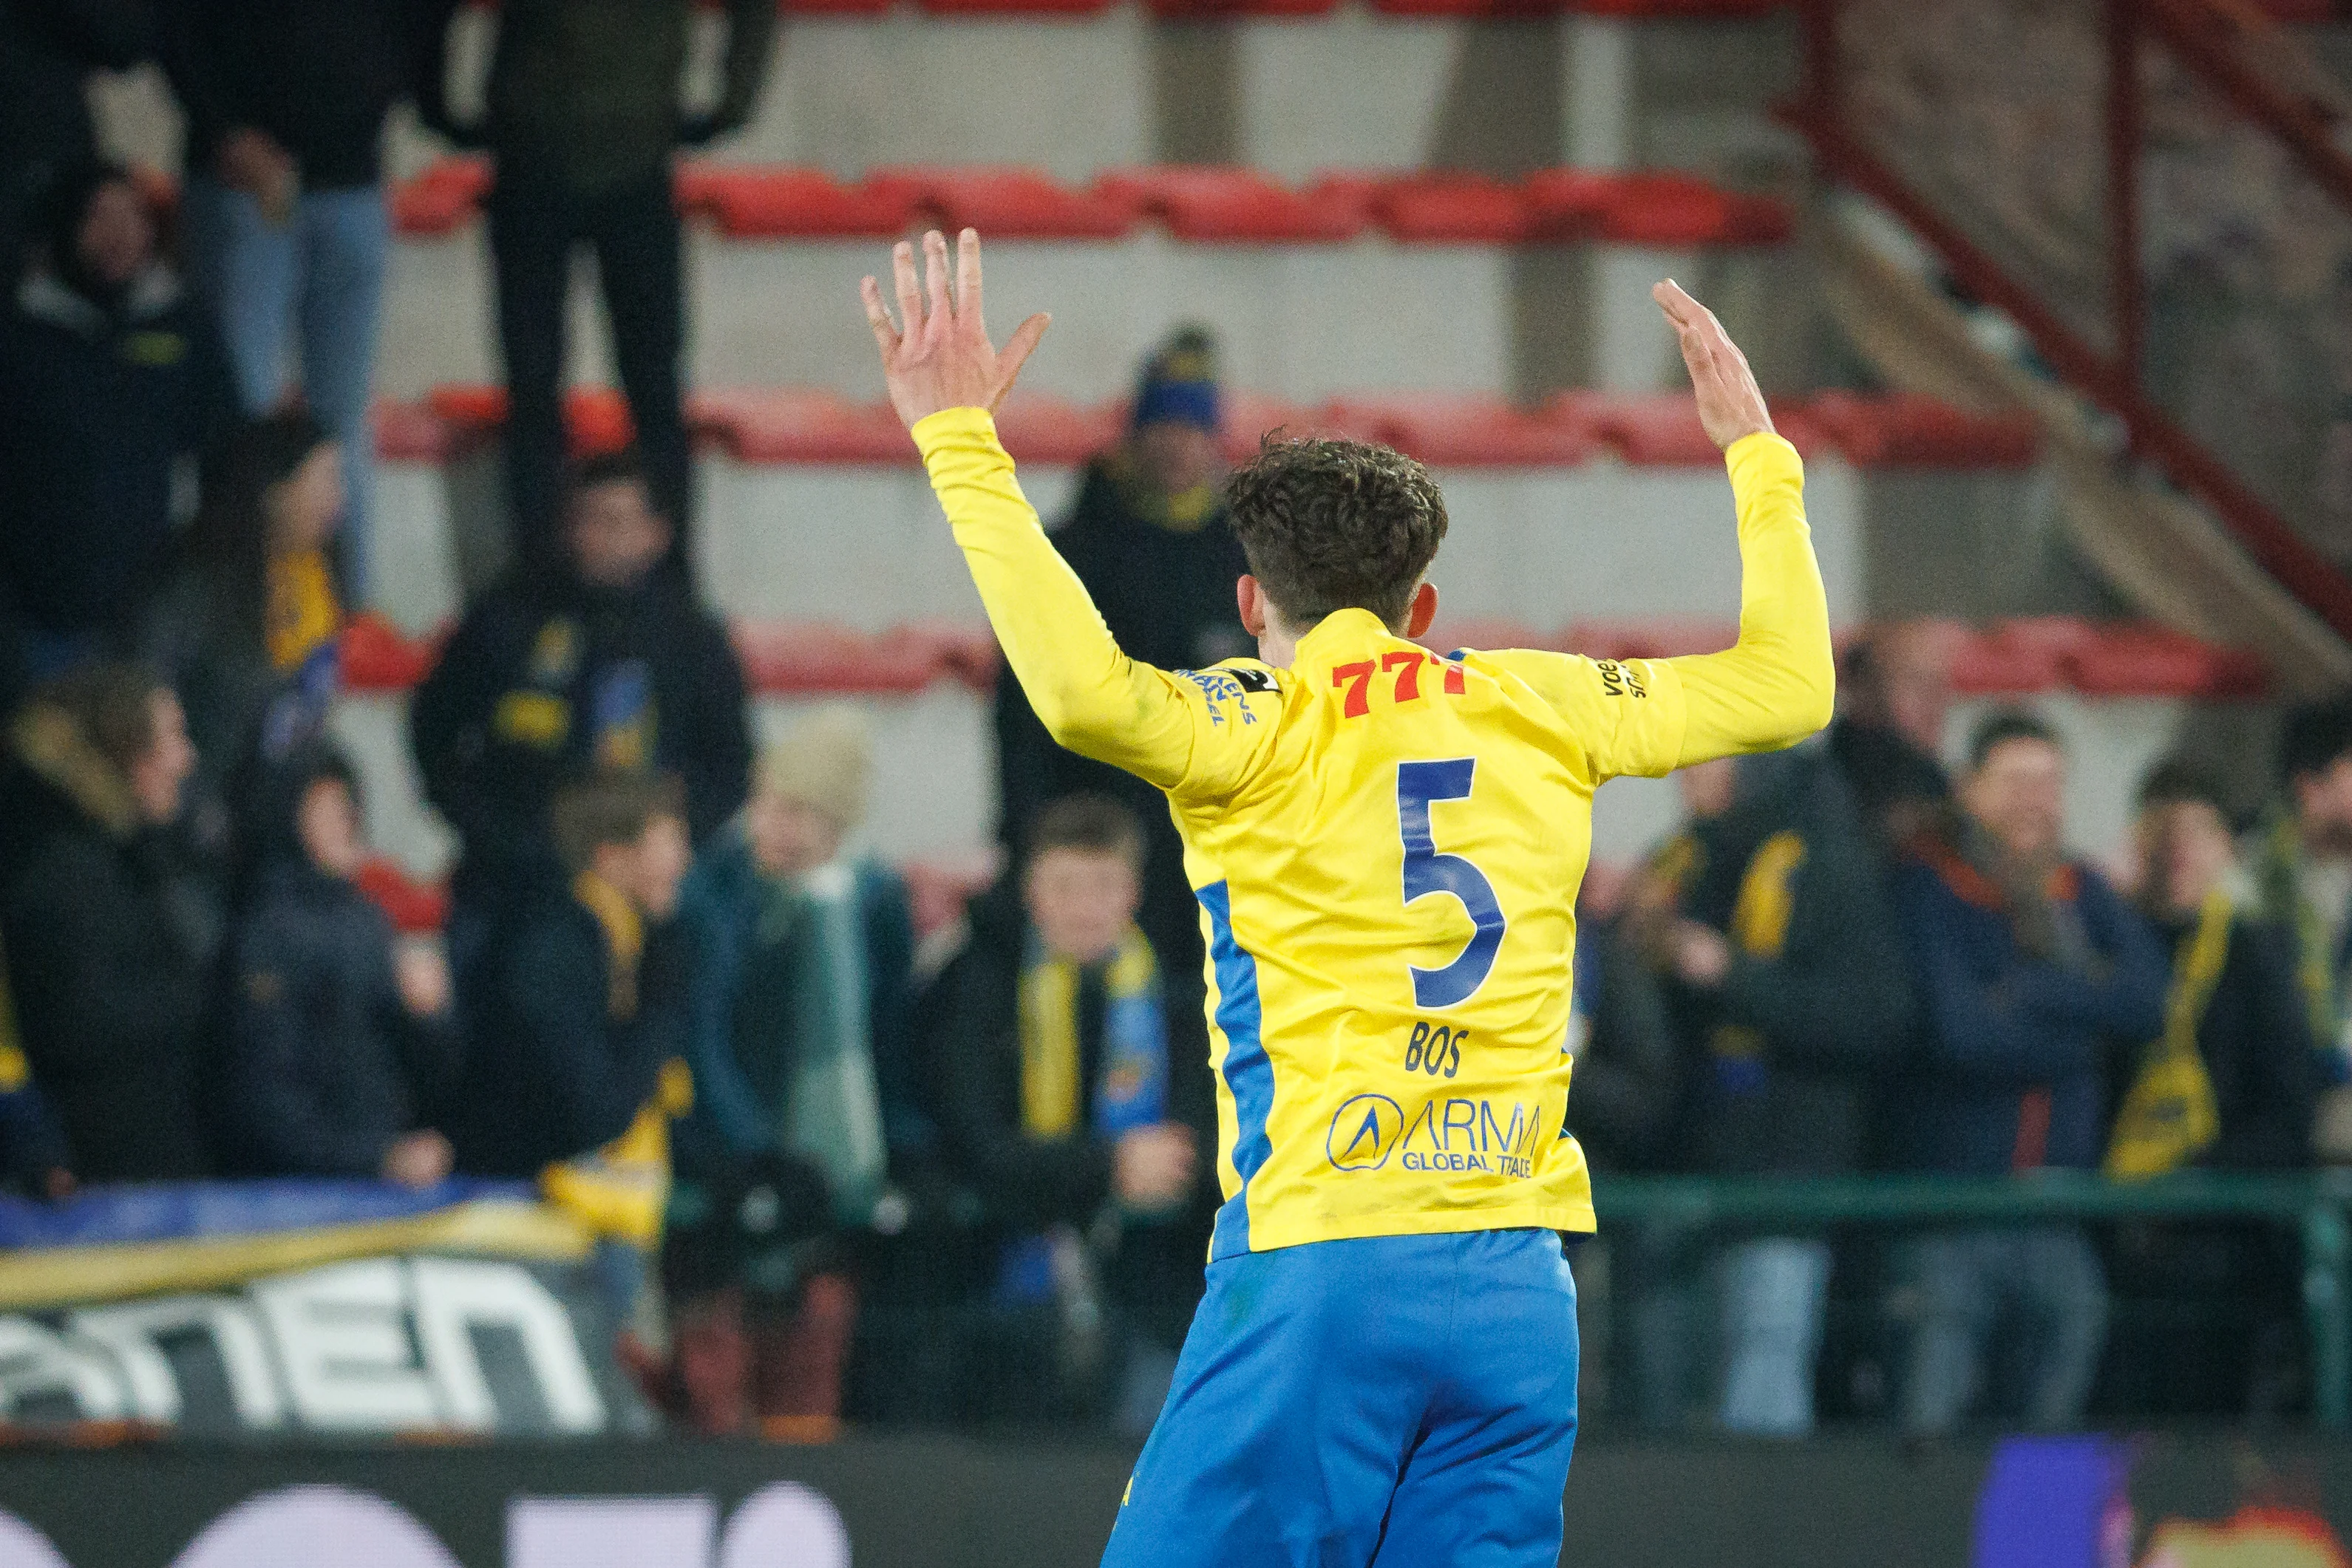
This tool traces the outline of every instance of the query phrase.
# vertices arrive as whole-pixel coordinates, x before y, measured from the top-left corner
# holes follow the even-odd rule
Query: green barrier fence
[[[2294,1226],[2304,1248],[2304,1304],[2312,1346],[2315,1410],[2319,1425],[2333,1431],[2352,1427],[2352,1169],[2267,1175],[2189,1172],[2137,1182],[2116,1182],[2085,1171],[2047,1171],[2012,1177],[1962,1177],[1926,1175],[1808,1178],[1654,1176],[1599,1174],[1593,1182],[1601,1227],[1667,1225],[1682,1230],[1763,1233],[1852,1226],[1921,1228],[1959,1224],[2239,1219]]]

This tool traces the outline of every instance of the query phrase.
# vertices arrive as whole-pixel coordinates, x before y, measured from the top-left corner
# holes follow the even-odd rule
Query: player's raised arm
[[[1737,645],[1722,653],[1670,660],[1686,699],[1687,719],[1676,765],[1790,745],[1821,729],[1831,718],[1834,695],[1834,664],[1825,596],[1802,505],[1803,467],[1793,447],[1775,433],[1765,402],[1744,356],[1714,315],[1669,279],[1652,291],[1676,331],[1706,431],[1725,453],[1736,501],[1742,568],[1741,626]]]
[[[983,319],[978,235],[967,228],[960,237],[951,291],[946,240],[937,231],[925,235],[923,273],[919,275],[912,246],[902,242],[894,252],[897,324],[875,277],[864,278],[862,292],[895,409],[913,434],[1011,667],[1041,721],[1057,742],[1171,789],[1185,780],[1204,713],[1171,675],[1122,654],[1083,585],[1045,536],[997,436],[992,417],[1049,323],[1045,315],[1029,317],[999,350],[990,343]]]

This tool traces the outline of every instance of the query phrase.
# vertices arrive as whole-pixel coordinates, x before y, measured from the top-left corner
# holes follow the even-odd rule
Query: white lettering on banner
[[[421,1258],[412,1264],[416,1333],[446,1423],[471,1430],[490,1431],[498,1417],[469,1332],[476,1325],[514,1329],[554,1426],[565,1433],[593,1433],[607,1427],[606,1411],[569,1319],[560,1303],[530,1274],[504,1264]]]
[[[185,1295],[80,1309],[65,1313],[58,1327],[24,1316],[0,1316],[0,1417],[43,1404],[66,1404],[82,1419],[136,1417],[172,1426],[186,1419],[175,1338],[202,1337],[216,1353],[239,1427],[262,1432],[294,1425],[341,1432],[438,1426],[492,1432],[501,1424],[475,1338],[480,1329],[507,1330],[552,1429],[571,1435],[606,1431],[613,1417],[564,1304],[526,1267],[484,1260],[383,1259],[340,1264],[255,1282],[245,1295]]]
[[[738,1507],[713,1557],[718,1506],[709,1497],[655,1497],[626,1499],[516,1499],[509,1505],[507,1568],[850,1568],[850,1539],[838,1511],[824,1495],[799,1483],[779,1482],[761,1490]],[[249,1497],[202,1531],[173,1562],[171,1568],[254,1568],[254,1564],[321,1563],[320,1544],[331,1541],[334,1568],[458,1568],[454,1558],[429,1529],[397,1505],[366,1491],[305,1484]],[[71,1568],[45,1535],[0,1510],[0,1564],[7,1568]]]
[[[0,1563],[11,1568],[70,1568],[44,1533],[4,1511],[0,1511]]]
[[[84,1419],[115,1419],[126,1415],[126,1396],[120,1378],[100,1354],[76,1345],[27,1319],[0,1317],[0,1413],[14,1413],[36,1399],[68,1396]]]
[[[332,1563],[336,1568],[459,1568],[455,1558],[431,1531],[398,1506],[373,1494],[333,1486],[308,1485],[260,1494],[236,1506],[205,1529],[174,1561],[172,1568],[256,1568],[258,1564]]]
[[[716,1568],[850,1568],[849,1535],[838,1511],[824,1495],[798,1483],[782,1482],[768,1486],[744,1501],[730,1520],[721,1545]]]
[[[717,1521],[717,1502],[707,1497],[623,1499],[517,1499],[509,1505],[507,1520],[507,1568],[708,1568]]]
[[[181,1420],[182,1403],[176,1376],[159,1343],[166,1335],[193,1332],[205,1333],[217,1352],[239,1424],[252,1429],[281,1427],[287,1414],[259,1326],[250,1309],[230,1297],[181,1296],[155,1301],[82,1310],[68,1315],[67,1325],[75,1333],[111,1353],[121,1371],[132,1415],[168,1425]]]
[[[432,1427],[440,1416],[432,1386],[415,1360],[406,1323],[401,1266],[392,1259],[374,1259],[325,1267],[258,1283],[251,1292],[278,1344],[292,1406],[306,1426],[326,1429],[381,1430]]]

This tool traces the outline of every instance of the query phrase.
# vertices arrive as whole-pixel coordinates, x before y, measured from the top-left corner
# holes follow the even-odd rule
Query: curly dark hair
[[[1404,622],[1412,596],[1446,532],[1447,514],[1438,486],[1423,465],[1380,444],[1339,439],[1285,439],[1269,434],[1255,459],[1232,475],[1224,491],[1232,526],[1243,546],[1253,573],[1285,620],[1302,629],[1343,608],[1367,608],[1392,627]]]

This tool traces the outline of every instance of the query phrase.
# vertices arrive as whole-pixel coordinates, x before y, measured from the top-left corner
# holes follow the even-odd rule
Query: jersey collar
[[[1327,665],[1370,643],[1396,642],[1395,634],[1370,610],[1349,607],[1329,614],[1298,640],[1294,665],[1307,664]]]

